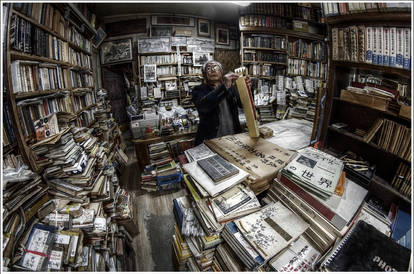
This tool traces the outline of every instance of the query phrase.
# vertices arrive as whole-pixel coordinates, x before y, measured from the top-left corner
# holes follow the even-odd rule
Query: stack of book
[[[271,122],[276,120],[275,112],[274,111],[272,105],[267,105],[269,106],[257,106],[257,109],[259,113],[261,122]]]
[[[165,142],[158,142],[160,143],[156,143],[148,145],[148,149],[149,153],[150,161],[151,166],[155,166],[156,167],[164,165],[169,164],[172,160],[170,153]]]
[[[333,195],[343,170],[343,162],[340,160],[328,154],[311,147],[308,147],[301,150],[299,150],[297,155],[286,167],[282,169],[281,174],[286,178],[324,199],[327,199]]]
[[[164,190],[175,189],[180,188],[180,184],[182,180],[182,176],[181,172],[179,168],[176,164],[175,161],[170,161],[170,162],[164,165],[159,165],[157,166],[155,171],[157,184],[157,190]]]

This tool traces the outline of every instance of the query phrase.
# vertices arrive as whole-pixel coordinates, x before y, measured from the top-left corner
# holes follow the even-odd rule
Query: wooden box
[[[399,116],[406,118],[411,119],[411,106],[403,105],[401,105],[399,113]]]
[[[353,103],[382,111],[386,111],[388,110],[388,106],[389,100],[381,97],[365,94],[360,94],[346,90],[341,90],[340,100],[341,100]]]

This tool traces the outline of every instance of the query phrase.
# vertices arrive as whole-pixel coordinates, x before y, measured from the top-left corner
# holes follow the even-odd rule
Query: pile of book
[[[199,270],[204,271],[230,269],[234,270],[243,269],[241,263],[233,262],[240,260],[236,257],[230,256],[234,251],[225,244],[220,234],[225,227],[225,223],[237,218],[241,217],[260,210],[260,204],[252,190],[246,185],[242,183],[246,178],[248,174],[242,170],[231,164],[213,152],[206,145],[202,144],[198,146],[185,151],[185,154],[188,158],[189,163],[183,165],[183,169],[189,173],[184,175],[184,182],[189,195],[186,203],[182,202],[181,203],[186,205],[186,210],[190,210],[195,217],[196,227],[202,230],[201,235],[194,236],[189,238],[183,227],[180,231],[187,243],[192,255],[186,262],[187,269],[194,271]],[[179,200],[174,202],[174,206],[180,202]]]
[[[343,170],[343,162],[340,160],[328,154],[310,147],[299,150],[295,158],[284,168],[282,169],[281,174],[286,178],[292,181],[311,192],[324,199],[327,199],[333,195]]]
[[[148,145],[148,147],[150,158],[150,165],[147,165],[141,175],[142,183],[141,188],[149,192],[167,190],[180,188],[180,184],[182,180],[182,175],[180,170],[171,156],[170,152],[168,148],[167,143],[163,142]]]
[[[411,129],[405,126],[390,120],[386,119],[378,119],[372,126],[364,137],[364,141],[368,142],[372,142],[382,149],[398,156],[401,158],[409,161],[411,158]]]

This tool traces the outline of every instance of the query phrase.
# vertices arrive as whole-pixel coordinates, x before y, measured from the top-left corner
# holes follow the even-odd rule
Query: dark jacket
[[[238,115],[238,107],[241,107],[241,101],[237,90],[235,86],[231,86],[227,91],[224,83],[216,88],[205,84],[197,86],[192,91],[192,100],[196,107],[199,114],[200,122],[195,141],[195,145],[201,144],[205,140],[216,138],[219,125],[219,109],[218,105],[221,100],[226,99],[228,103],[229,110],[232,116],[228,119],[233,119],[234,129],[234,134],[242,132]]]

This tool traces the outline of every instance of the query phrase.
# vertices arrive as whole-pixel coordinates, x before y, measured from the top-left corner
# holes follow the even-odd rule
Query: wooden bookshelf
[[[364,141],[363,137],[359,136],[358,135],[343,129],[338,129],[332,126],[329,126],[329,130],[333,131],[346,136],[358,142],[372,147],[383,152],[393,156],[393,157],[398,158],[398,159],[407,163],[411,163],[411,161],[409,161],[393,153],[387,151],[381,148],[377,145],[371,142],[368,142],[370,143]]]
[[[402,24],[399,26],[405,26],[411,22],[411,14],[407,12],[403,12],[399,11],[400,12],[370,12],[350,14],[346,15],[332,16],[327,17],[327,23],[333,25],[346,24],[350,23],[351,24],[370,23],[370,25],[375,23],[383,25],[387,23],[391,23],[396,26],[399,24]]]
[[[308,33],[304,32],[299,32],[288,29],[280,29],[261,27],[240,27],[240,31],[247,33],[261,33],[265,34],[286,35],[293,36],[295,37],[305,39],[319,41],[324,40],[324,36],[319,34]]]
[[[26,164],[30,166],[33,171],[39,172],[44,168],[37,164],[36,158],[30,146],[37,141],[33,133],[25,137],[23,125],[20,120],[23,119],[20,115],[18,109],[17,102],[21,100],[42,96],[55,94],[64,91],[69,91],[69,100],[71,101],[78,88],[56,89],[52,90],[24,92],[18,93],[13,93],[11,70],[7,68],[4,75],[7,86],[5,98],[9,102],[13,126],[17,141],[16,145]],[[6,67],[10,68],[13,61],[18,60],[35,61],[40,63],[38,64],[47,63],[54,64],[66,69],[70,69],[86,75],[85,76],[93,78],[93,69],[81,66],[60,60],[56,60],[48,57],[39,56],[22,52],[12,49],[9,37],[10,37],[11,28],[7,28],[6,40],[7,44]],[[9,27],[10,25],[12,16],[16,16],[28,22],[33,26],[64,42],[77,53],[85,54],[91,58],[92,54],[88,51],[68,39],[68,37],[64,37],[59,33],[29,17],[14,9],[11,3],[7,20]],[[53,3],[46,3],[43,5],[53,5],[53,7],[61,12],[63,24],[66,30],[74,26],[82,37],[82,43],[89,41],[92,36],[93,30],[86,27],[88,33],[80,31],[79,27],[74,25],[72,19],[68,21],[68,17],[82,20],[76,12],[67,4]],[[78,115],[83,111],[96,106],[96,104],[91,104],[74,114]],[[86,88],[94,89],[94,87],[87,86]],[[36,39],[33,35],[32,39]]]
[[[377,65],[373,64],[356,62],[346,61],[338,61],[334,60],[333,59],[332,64],[336,67],[358,68],[362,69],[379,71],[380,72],[399,75],[403,77],[410,77],[411,75],[411,70],[408,70],[400,68],[385,66]]]
[[[243,47],[243,50],[256,50],[267,51],[278,52],[283,53],[287,53],[287,50],[279,49],[266,48],[256,47]]]
[[[339,60],[329,60],[328,90],[320,141],[323,147],[341,151],[350,150],[376,166],[376,175],[371,179],[370,192],[385,202],[386,206],[395,203],[411,204],[411,201],[388,183],[392,181],[401,163],[411,165],[411,160],[402,157],[386,150],[372,142],[368,143],[360,136],[346,130],[334,128],[331,124],[338,123],[346,123],[350,130],[359,129],[368,130],[377,119],[387,119],[406,127],[410,127],[411,119],[399,116],[397,101],[390,102],[388,110],[381,110],[354,102],[345,101],[340,99],[341,90],[346,88],[355,74],[358,82],[359,76],[366,77],[370,75],[382,80],[384,78],[410,87],[411,81],[411,70],[368,63]],[[411,28],[411,14],[407,12],[367,12],[327,17],[328,31],[331,37],[333,28],[344,28],[357,25],[384,27]],[[333,44],[329,55],[333,56],[332,52]],[[377,131],[375,138],[380,138]]]

